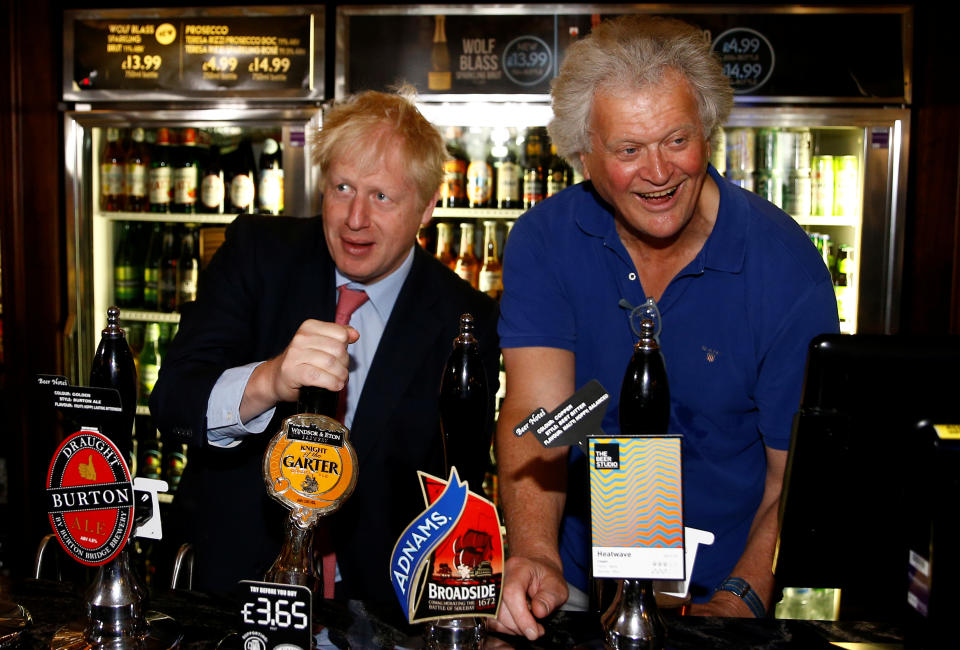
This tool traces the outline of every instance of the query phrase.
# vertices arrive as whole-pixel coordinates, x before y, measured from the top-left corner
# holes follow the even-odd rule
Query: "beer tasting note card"
[[[595,379],[587,383],[570,397],[548,414],[544,408],[539,408],[514,428],[515,435],[520,437],[529,431],[533,432],[538,441],[546,447],[578,445],[584,446],[588,436],[602,433],[601,424],[606,411],[609,395],[602,385]]]
[[[408,526],[395,545],[389,569],[394,591],[410,623],[441,618],[454,618],[480,616],[496,617],[500,601],[504,556],[499,517],[492,502],[470,491],[453,467],[448,481],[420,472],[419,476],[427,508]]]
[[[593,575],[599,578],[625,578],[671,580],[683,580],[685,576],[684,537],[682,502],[681,441],[680,436],[647,436],[625,437],[591,436],[589,443]]]

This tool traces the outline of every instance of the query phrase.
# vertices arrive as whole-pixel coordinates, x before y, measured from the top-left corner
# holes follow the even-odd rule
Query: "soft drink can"
[[[857,157],[853,155],[834,156],[834,216],[857,217],[859,205],[859,174]]]
[[[739,172],[750,174],[755,170],[755,135],[754,130],[750,128],[733,128],[726,131],[727,138],[726,147],[727,157],[726,164],[728,172]]]
[[[812,140],[812,134],[809,128],[792,128],[780,131],[778,140],[779,144],[780,167],[785,173],[790,171],[809,170],[811,166]]]
[[[808,170],[791,171],[786,173],[783,188],[783,210],[795,217],[805,217],[810,215],[811,209],[811,178]]]
[[[780,129],[774,128],[760,128],[756,134],[756,164],[758,170],[773,170],[779,168],[778,142]]]
[[[811,214],[815,216],[832,216],[834,207],[834,161],[833,156],[827,155],[813,156],[811,173],[812,187],[812,197]]]
[[[755,192],[778,207],[782,207],[783,201],[783,179],[781,174],[773,170],[760,170],[755,173]]]

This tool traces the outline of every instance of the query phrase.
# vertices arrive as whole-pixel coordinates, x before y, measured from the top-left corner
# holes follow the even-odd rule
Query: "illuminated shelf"
[[[433,217],[438,218],[481,219],[516,219],[526,211],[522,209],[469,208],[441,208],[439,207],[434,209]]]
[[[856,227],[859,225],[859,220],[857,217],[835,216],[792,216],[800,225],[809,226],[833,226]]]
[[[172,323],[178,323],[181,315],[177,312],[160,312],[120,308],[121,310],[121,319],[125,321],[165,322]]]
[[[194,213],[190,214],[174,213],[128,212],[96,212],[94,216],[111,221],[129,221],[185,223],[208,224],[230,224],[238,215],[236,214],[214,214]]]

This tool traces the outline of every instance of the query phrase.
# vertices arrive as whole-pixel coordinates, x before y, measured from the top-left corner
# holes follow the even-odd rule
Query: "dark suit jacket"
[[[190,442],[190,453],[166,536],[191,541],[198,552],[194,588],[227,593],[242,579],[260,579],[279,552],[287,510],[268,496],[261,469],[265,446],[296,405],[282,403],[264,434],[248,436],[237,447],[223,449],[207,445],[205,416],[208,396],[223,370],[278,355],[286,346],[301,323],[308,317],[333,322],[336,297],[334,267],[326,246],[320,218],[240,217],[228,228],[226,241],[201,277],[197,302],[183,310],[179,331],[162,362],[159,379],[151,397],[151,411],[162,434]],[[492,430],[492,402],[498,383],[497,304],[471,287],[417,246],[413,263],[390,316],[361,393],[349,438],[358,455],[358,479],[355,491],[338,512],[328,518],[342,579],[337,597],[390,600],[389,557],[398,535],[425,506],[416,473],[418,469],[439,475],[444,473],[437,399],[442,373],[463,312],[473,313],[491,394],[490,418],[475,449],[485,459]],[[473,489],[480,492],[481,470],[468,478]]]

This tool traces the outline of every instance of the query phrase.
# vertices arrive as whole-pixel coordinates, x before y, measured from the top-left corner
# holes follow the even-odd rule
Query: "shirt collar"
[[[399,267],[388,275],[371,284],[365,284],[352,281],[340,273],[339,269],[335,269],[336,287],[347,285],[349,289],[362,290],[367,293],[369,301],[375,309],[383,322],[388,320],[401,289],[412,267],[415,248],[411,247],[410,251]]]
[[[749,211],[745,195],[732,186],[712,165],[708,165],[708,172],[715,182],[719,191],[719,203],[718,214],[712,231],[702,249],[692,263],[703,269],[707,267],[720,271],[737,272],[742,268],[746,245],[746,232],[749,225],[748,217]],[[575,218],[578,225],[586,234],[608,240],[615,238],[619,240],[612,211],[608,204],[595,191],[591,183],[583,183],[584,189],[592,193],[596,201],[604,207],[604,211],[594,210],[580,210]]]

